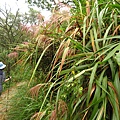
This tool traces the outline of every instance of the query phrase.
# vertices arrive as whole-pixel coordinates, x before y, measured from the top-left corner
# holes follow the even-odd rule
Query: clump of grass
[[[77,9],[72,18],[60,26],[59,27],[59,23],[60,19],[53,22],[47,26],[42,29],[46,35],[52,37],[52,43],[48,45],[45,48],[42,53],[39,54],[39,48],[38,44],[34,44],[36,45],[35,49],[37,58],[34,60],[34,53],[27,56],[32,62],[34,61],[34,69],[29,84],[31,86],[35,76],[39,78],[39,73],[35,74],[40,70],[40,64],[42,59],[44,60],[43,56],[44,56],[51,44],[53,46],[55,41],[58,45],[55,50],[53,60],[48,68],[51,68],[45,80],[38,81],[38,84],[33,86],[30,90],[28,89],[30,96],[17,93],[17,95],[23,95],[17,105],[19,106],[19,110],[13,109],[13,114],[16,114],[15,120],[18,116],[18,112],[22,111],[20,119],[32,119],[36,118],[41,119],[56,119],[75,120],[80,119],[84,120],[86,119],[93,120],[97,119],[98,120],[106,119],[107,120],[111,119],[119,120],[120,116],[119,112],[120,110],[119,104],[120,102],[119,86],[120,84],[119,80],[120,76],[119,65],[119,50],[120,46],[119,42],[120,36],[118,36],[119,31],[118,30],[119,27],[118,22],[119,19],[118,14],[119,9],[112,9],[116,6],[112,7],[115,2],[107,2],[107,4],[103,4],[103,1],[98,2],[97,0],[93,3],[86,0],[86,6],[87,7],[83,8],[81,3],[77,1],[75,3]],[[69,55],[72,49],[74,53]],[[79,13],[81,17],[76,17]],[[55,39],[60,35],[57,40]],[[46,31],[46,27],[49,28]],[[33,58],[30,57],[33,55]],[[63,21],[60,22],[63,23]]]
[[[8,118],[6,119],[13,120],[30,120],[31,118],[31,120],[35,117],[35,113],[37,115],[36,117],[40,116],[36,113],[39,113],[40,106],[42,105],[42,102],[44,98],[45,94],[42,88],[40,91],[40,95],[35,98],[31,97],[31,95],[27,92],[29,91],[28,86],[24,85],[20,87],[19,87],[18,91],[15,95],[11,100],[10,105],[10,109],[8,111]],[[46,107],[48,104],[48,102],[46,102]],[[45,107],[44,110],[46,110]]]
[[[15,82],[28,81],[30,79],[32,71],[32,68],[30,64],[28,65],[27,63],[24,67],[22,64],[18,64],[12,67],[11,68],[10,74],[12,77],[12,81]]]

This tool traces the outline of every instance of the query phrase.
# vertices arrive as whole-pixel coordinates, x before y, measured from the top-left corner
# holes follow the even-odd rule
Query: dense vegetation
[[[13,99],[11,103],[11,107],[8,114],[8,120],[40,120],[38,119],[46,120],[120,120],[120,88],[119,90],[120,83],[119,78],[120,80],[120,44],[119,42],[120,38],[119,33],[120,35],[120,6],[119,2],[115,1],[109,1],[97,0],[85,1],[73,0],[71,5],[69,3],[69,11],[62,11],[60,7],[55,7],[52,11],[52,16],[48,21],[44,21],[44,18],[39,13],[36,18],[36,23],[29,26],[22,24],[20,18],[18,22],[17,21],[16,16],[11,16],[13,23],[10,22],[5,24],[5,26],[0,28],[1,33],[5,27],[5,30],[7,35],[1,34],[0,37],[7,37],[5,41],[1,41],[1,52],[1,56],[5,55],[11,52],[18,53],[20,54],[12,60],[9,55],[7,61],[5,61],[7,65],[13,66],[11,72],[15,81],[19,81],[23,80],[28,82],[28,85],[21,88]],[[4,56],[1,60],[7,59]],[[15,24],[14,23],[21,23],[19,25]],[[12,31],[12,30],[15,30],[14,35]],[[5,45],[6,47],[2,46]]]

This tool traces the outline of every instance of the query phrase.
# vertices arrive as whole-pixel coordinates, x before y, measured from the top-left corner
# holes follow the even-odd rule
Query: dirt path
[[[17,85],[13,87],[12,87],[8,90],[5,91],[5,93],[4,91],[0,97],[0,120],[8,120],[6,118],[6,114],[8,110],[9,106],[10,100],[15,94],[17,90],[18,87],[23,85],[26,83],[24,82],[19,82],[21,83],[17,83]],[[9,93],[9,97],[8,95]]]

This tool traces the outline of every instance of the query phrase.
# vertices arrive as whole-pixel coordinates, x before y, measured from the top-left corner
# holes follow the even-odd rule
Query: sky
[[[26,1],[24,0],[0,0],[0,8],[4,10],[5,8],[6,7],[9,11],[11,8],[11,12],[15,14],[18,9],[21,9],[19,11],[22,13],[28,12],[29,8],[28,10],[28,4],[24,2]],[[45,19],[49,19],[50,15],[50,12],[45,10],[43,10],[41,11],[36,7],[34,7],[34,9],[40,11],[41,12],[42,15],[45,16]]]

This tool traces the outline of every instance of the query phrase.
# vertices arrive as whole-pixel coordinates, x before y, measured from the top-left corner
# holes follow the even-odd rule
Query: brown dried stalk
[[[29,119],[32,120],[41,120],[41,119],[45,114],[47,112],[43,111],[45,112],[37,112]]]
[[[58,108],[55,108],[52,112],[49,120],[56,120],[58,116],[60,119],[62,119],[62,118],[67,112],[67,108],[68,110],[67,105],[63,100],[60,100],[58,103]]]
[[[86,0],[86,8],[87,18],[86,25],[88,28],[89,24],[89,18],[88,18],[90,14],[90,4],[89,0]]]

